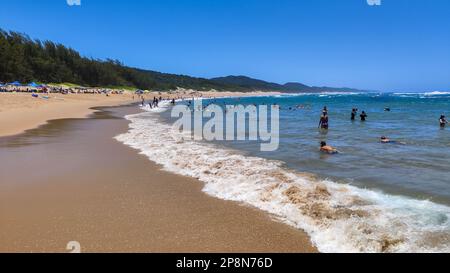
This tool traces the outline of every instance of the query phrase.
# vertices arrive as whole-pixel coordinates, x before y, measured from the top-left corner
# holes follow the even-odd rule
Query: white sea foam
[[[401,92],[393,93],[393,95],[396,95],[402,97],[415,97],[420,96],[418,97],[423,98],[437,96],[450,95],[450,92],[436,91],[432,91],[434,92]]]
[[[428,201],[413,200],[409,198],[389,195],[383,193],[328,181],[319,180],[310,175],[300,173],[284,168],[281,162],[243,155],[237,151],[220,147],[210,143],[190,141],[175,142],[171,136],[171,126],[160,121],[157,114],[149,112],[126,116],[131,121],[129,131],[115,138],[136,149],[153,161],[160,164],[165,170],[197,178],[204,183],[203,192],[222,199],[242,202],[272,214],[280,221],[306,231],[321,252],[450,252],[450,208]]]
[[[435,96],[446,95],[450,95],[450,92],[434,91],[432,92],[428,92],[423,94],[426,96]]]

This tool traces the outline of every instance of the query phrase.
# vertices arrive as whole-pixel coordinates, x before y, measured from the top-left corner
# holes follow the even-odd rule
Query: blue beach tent
[[[32,82],[27,86],[37,88],[41,86],[37,84],[38,83]]]
[[[17,81],[13,82],[8,84],[10,85],[17,86],[21,86],[21,83]]]

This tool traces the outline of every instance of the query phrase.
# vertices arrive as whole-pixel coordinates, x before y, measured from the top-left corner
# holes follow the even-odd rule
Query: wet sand
[[[202,184],[196,180],[161,171],[159,167],[132,149],[116,141],[113,137],[127,130],[127,122],[121,118],[124,114],[136,111],[136,107],[117,107],[92,114],[91,119],[68,119],[51,121],[47,124],[16,136],[0,138],[0,252],[66,252],[66,244],[70,241],[79,241],[83,252],[316,252],[305,233],[273,220],[267,214],[241,204],[212,198],[201,192]]]

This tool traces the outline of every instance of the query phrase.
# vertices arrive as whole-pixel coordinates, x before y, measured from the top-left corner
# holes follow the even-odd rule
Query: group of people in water
[[[329,128],[329,120],[328,109],[326,105],[322,111],[320,118],[318,127],[322,130],[327,131]],[[325,141],[321,141],[320,146],[320,151],[329,154],[336,154],[340,152],[337,149],[329,145]],[[387,144],[399,144],[406,145],[406,143],[391,140],[388,136],[380,136],[380,143]],[[161,97],[154,97],[152,101],[148,103],[148,104],[151,109],[159,107],[159,103],[164,99]],[[439,119],[440,128],[444,128],[449,123],[446,118],[445,115],[441,115]],[[359,111],[358,108],[353,108],[350,115],[350,120],[355,121]],[[367,113],[363,110],[359,116],[361,121],[362,122],[366,122],[368,117]],[[141,95],[142,106],[146,106],[145,98]],[[168,98],[171,102],[172,106],[176,104],[176,100],[174,99],[171,100]],[[191,107],[192,105],[192,100],[188,100],[188,106]],[[389,112],[392,110],[389,108],[385,108],[384,111]],[[197,110],[205,110],[209,104],[202,109]],[[272,107],[279,107],[276,103]],[[303,109],[303,107],[295,107],[298,109]],[[294,108],[291,107],[290,110]]]
[[[328,130],[329,126],[328,110],[326,106],[323,109],[321,117],[320,116],[319,127],[323,130]],[[325,141],[321,141],[320,146],[320,151],[330,154],[336,154],[340,152],[337,149],[329,145]],[[406,143],[391,140],[388,136],[381,136],[380,142],[384,144],[397,144],[406,145]],[[448,123],[447,119],[446,119],[445,115],[441,115],[439,121],[441,128],[444,128]],[[350,117],[351,121],[355,121],[358,114],[358,108],[353,108],[351,112],[351,116]],[[367,120],[368,116],[365,111],[362,111],[360,115],[361,122],[365,122]],[[392,110],[389,108],[385,108],[384,111],[389,112]]]
[[[150,101],[146,104],[146,102],[144,96],[141,96],[141,106],[144,107],[146,105],[147,105],[151,108],[150,109],[158,108],[160,103],[164,100],[162,97],[156,98],[158,97],[154,97],[152,101]],[[174,105],[176,104],[176,100],[174,99],[171,100],[168,97],[167,100],[170,100],[170,101],[172,105]],[[133,95],[133,99],[134,101],[134,97]]]
[[[319,128],[326,130],[328,130],[329,126],[329,121],[328,110],[326,106],[325,106],[322,112],[319,123]],[[353,108],[351,114],[351,120],[353,121],[355,120],[358,113],[358,109],[357,108]],[[365,111],[362,111],[361,115],[360,113],[360,118],[362,122],[365,122],[368,117],[368,116]]]
[[[153,100],[148,103],[148,107],[149,105],[150,109],[157,108],[159,107],[159,103],[163,100],[162,97],[156,98],[158,97],[154,97]],[[145,104],[145,98],[142,96],[141,98],[142,102],[141,106],[145,106],[146,102]]]

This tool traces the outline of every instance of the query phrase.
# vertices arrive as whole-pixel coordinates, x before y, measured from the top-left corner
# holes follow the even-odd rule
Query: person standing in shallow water
[[[357,109],[355,108],[353,108],[351,114],[351,119],[353,122],[356,118],[357,113]]]
[[[445,124],[448,124],[448,120],[447,122],[445,115],[441,115],[440,120],[439,118],[440,127],[443,128],[447,125]]]
[[[324,113],[321,117],[319,123],[319,128],[326,130],[329,128],[329,120],[328,115]]]
[[[368,116],[367,115],[364,110],[363,112],[362,110],[361,116],[360,114],[361,121],[365,122]]]

